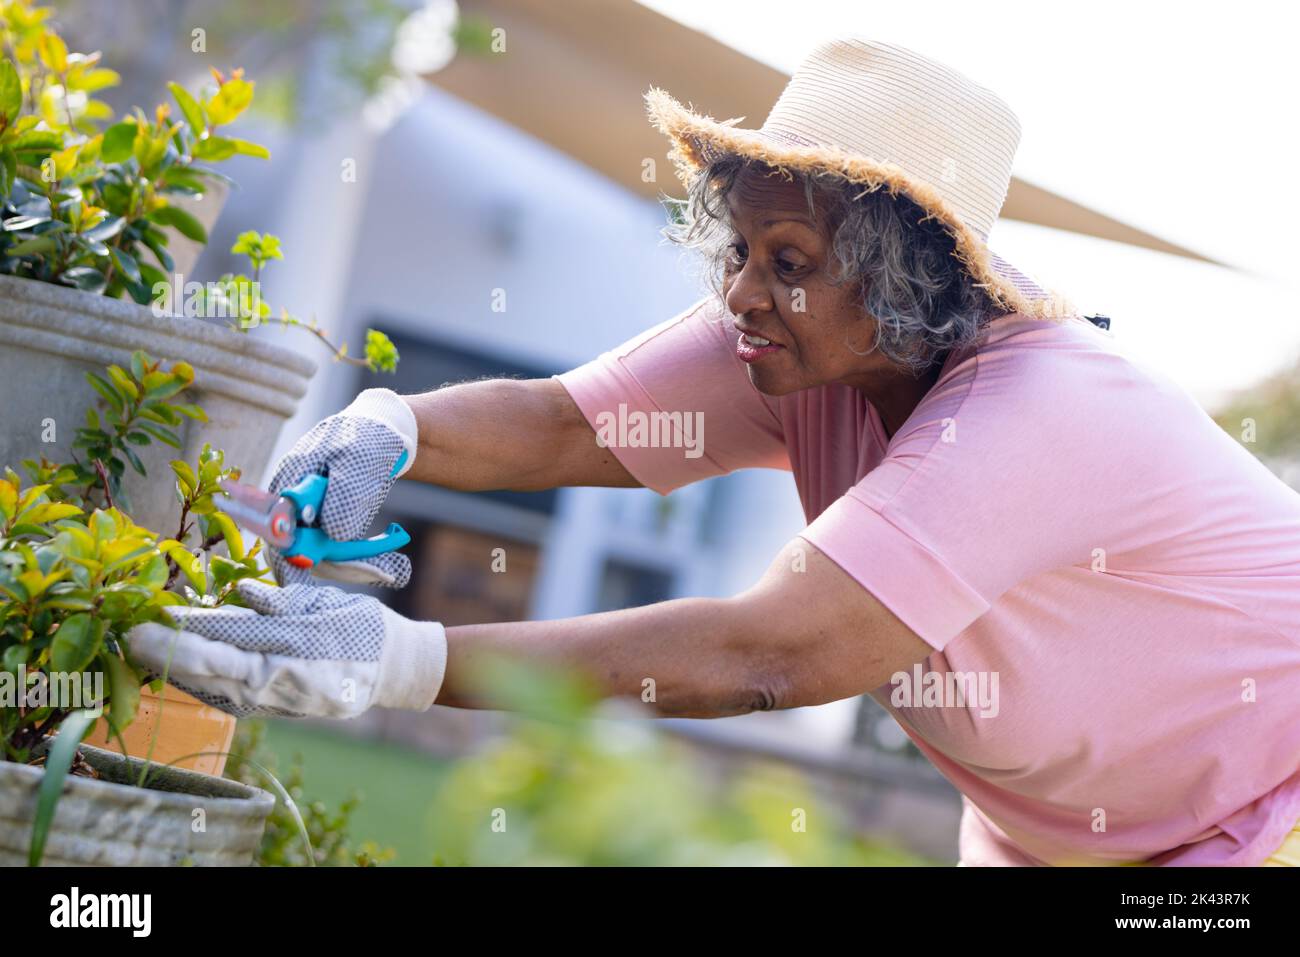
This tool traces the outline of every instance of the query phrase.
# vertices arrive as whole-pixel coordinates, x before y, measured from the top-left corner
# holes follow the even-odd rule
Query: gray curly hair
[[[828,173],[786,173],[804,186],[810,215],[815,223],[825,223],[836,265],[831,272],[830,284],[855,283],[864,313],[878,320],[874,347],[901,368],[919,376],[951,351],[973,344],[991,319],[1004,312],[964,269],[954,254],[955,243],[945,228],[905,195],[873,190]],[[769,174],[775,170],[763,162],[729,154],[711,163],[694,180],[685,199],[663,198],[671,219],[662,234],[674,244],[700,252],[708,285],[721,297],[724,272],[735,230],[725,201],[741,173],[750,168]]]

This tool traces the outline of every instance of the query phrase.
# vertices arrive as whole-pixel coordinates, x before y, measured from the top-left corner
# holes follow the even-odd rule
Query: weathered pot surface
[[[137,523],[165,535],[173,534],[179,511],[168,461],[178,457],[193,462],[204,442],[225,450],[227,464],[241,466],[250,480],[259,481],[283,423],[294,413],[316,369],[316,362],[296,351],[267,341],[259,332],[239,333],[216,322],[183,316],[156,316],[150,307],[38,281],[0,275],[0,381],[5,387],[3,427],[0,431],[0,469],[7,465],[22,473],[21,460],[43,456],[53,461],[69,461],[77,428],[85,424],[85,410],[99,399],[84,377],[88,370],[102,374],[108,364],[128,365],[132,351],[140,348],[156,359],[189,362],[195,369],[196,381],[188,396],[207,411],[208,423],[185,421],[180,452],[158,442],[138,449],[149,475],[145,480],[128,469],[124,478],[128,510]]]
[[[101,775],[100,779],[68,775],[45,846],[42,866],[243,866],[253,863],[267,819],[276,801],[270,793],[237,782],[186,770],[153,765],[146,789],[133,786],[145,762],[82,744],[79,752]],[[0,761],[0,866],[26,866],[38,790],[45,774],[42,768]]]

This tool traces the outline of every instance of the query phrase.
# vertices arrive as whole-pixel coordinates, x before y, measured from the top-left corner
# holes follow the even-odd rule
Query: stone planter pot
[[[99,398],[83,375],[114,362],[126,368],[133,350],[142,349],[156,359],[183,360],[195,367],[196,385],[188,394],[207,411],[209,423],[186,421],[180,432],[184,448],[180,452],[158,442],[139,450],[149,478],[143,480],[129,468],[123,481],[130,514],[138,523],[167,536],[173,534],[180,515],[168,461],[177,457],[193,462],[205,441],[226,451],[226,463],[240,465],[249,481],[259,480],[284,422],[293,414],[317,366],[311,359],[252,334],[239,333],[214,323],[187,317],[156,317],[149,307],[31,280],[0,275],[0,389],[4,389],[0,417],[0,468],[7,464],[23,475],[20,463],[26,458],[70,459],[76,429],[85,424],[84,410]]]
[[[176,195],[169,197],[168,202],[192,214],[210,235],[228,198],[229,185],[221,180],[210,184],[201,196]],[[167,249],[173,260],[173,272],[180,274],[185,282],[195,278],[192,274],[206,245],[187,238],[171,227],[166,227],[169,238]]]
[[[195,318],[155,316],[149,307],[31,280],[0,275],[0,451],[0,469],[7,464],[25,478],[22,459],[70,460],[76,429],[85,424],[85,409],[99,398],[83,375],[112,363],[127,367],[133,350],[142,349],[156,359],[183,360],[195,367],[196,381],[188,396],[207,411],[207,424],[185,419],[178,429],[184,448],[179,451],[158,442],[138,449],[149,477],[142,478],[129,468],[125,475],[122,504],[137,523],[167,537],[176,533],[180,509],[174,493],[174,477],[167,463],[177,457],[193,463],[204,443],[226,450],[226,463],[241,466],[248,481],[259,481],[284,422],[294,413],[317,364],[290,349]],[[235,719],[209,708],[201,734],[188,726],[181,692],[170,688],[153,757],[163,763],[201,749],[193,746],[194,738],[230,740]],[[130,753],[141,757],[147,750],[149,735],[127,744]],[[195,766],[219,772],[225,761],[202,758]],[[102,727],[92,734],[102,742]]]
[[[246,866],[252,864],[267,820],[276,800],[270,793],[232,781],[187,770],[153,767],[150,785],[144,789],[133,786],[143,762],[82,744],[80,750],[84,759],[101,774],[100,780],[68,775],[54,816],[42,861],[43,866]],[[44,776],[44,769],[0,760],[0,866],[26,866],[38,788]]]

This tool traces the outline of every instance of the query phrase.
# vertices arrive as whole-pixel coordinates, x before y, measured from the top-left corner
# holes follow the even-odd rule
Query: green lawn
[[[432,862],[434,850],[429,820],[434,792],[447,765],[421,752],[395,745],[358,740],[288,721],[268,721],[264,746],[276,755],[278,766],[287,768],[297,755],[302,762],[304,793],[309,800],[320,800],[333,809],[353,794],[360,794],[362,801],[353,816],[349,843],[358,847],[368,839],[398,852],[391,864],[426,865]]]
[[[268,720],[258,753],[282,772],[296,764],[301,767],[303,799],[322,802],[332,812],[354,794],[362,798],[347,830],[347,846],[358,851],[368,840],[397,852],[393,865],[429,865],[439,851],[451,863],[655,863],[676,858],[666,852],[698,849],[699,862],[746,861],[745,853],[803,863],[836,863],[904,866],[936,863],[851,835],[818,811],[809,792],[788,773],[778,778],[737,779],[723,799],[695,788],[695,765],[659,742],[613,748],[588,726],[524,725],[503,745],[462,760],[453,786],[441,794],[444,831],[439,835],[434,799],[453,765],[403,746],[360,740],[290,721]],[[820,823],[807,832],[791,830],[791,807],[814,808],[811,818]],[[512,828],[489,832],[489,809],[510,807]]]

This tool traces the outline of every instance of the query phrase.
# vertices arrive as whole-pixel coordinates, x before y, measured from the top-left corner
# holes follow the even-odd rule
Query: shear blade
[[[253,486],[229,480],[222,480],[219,484],[229,497],[227,501],[217,503],[217,507],[245,528],[277,548],[289,547],[294,539],[293,529],[295,524],[292,504],[282,497]],[[287,532],[276,530],[287,527]]]

